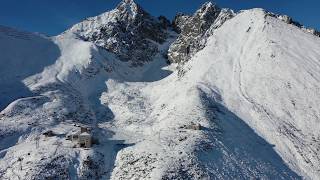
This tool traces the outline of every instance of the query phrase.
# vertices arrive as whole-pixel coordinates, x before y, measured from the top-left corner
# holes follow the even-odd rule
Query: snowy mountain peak
[[[119,12],[119,13],[124,14],[126,14],[132,17],[133,18],[135,18],[137,14],[145,14],[146,12],[136,3],[132,0],[124,0],[119,3],[119,5],[115,8],[120,11]]]
[[[215,12],[219,12],[220,10],[220,9],[215,3],[209,2],[204,3],[201,7],[201,8],[198,9],[195,14],[205,14]]]
[[[135,0],[122,0],[119,4],[118,6],[124,6],[122,5],[127,6],[133,7],[138,5],[133,1]]]
[[[221,11],[221,10],[217,5],[212,3],[213,2],[206,2],[197,10],[193,16],[194,17],[194,21],[201,23],[200,29],[201,31],[205,31],[206,29],[210,27]]]
[[[226,21],[236,15],[232,10],[219,8],[217,5],[211,2],[207,2],[202,5],[192,16],[188,16],[180,14],[176,16],[173,22],[173,25],[176,31],[180,33],[180,35],[176,41],[170,46],[168,54],[169,60],[176,63],[182,63],[189,60],[192,56],[204,47],[207,39],[212,33],[212,31],[216,29],[222,25]]]
[[[74,26],[68,31],[75,34],[85,40],[93,42],[97,45],[106,49],[114,53],[123,61],[128,61],[133,65],[141,65],[146,62],[151,61],[152,57],[158,53],[158,44],[164,42],[167,37],[167,31],[163,23],[145,11],[137,4],[132,0],[123,0],[115,9],[84,21]]]
[[[209,7],[216,6],[216,4],[210,1],[206,2],[200,7]]]
[[[128,6],[132,7],[131,8],[135,6],[138,6],[137,2],[136,4],[134,0],[122,0],[119,4],[118,6],[124,6],[122,5]]]

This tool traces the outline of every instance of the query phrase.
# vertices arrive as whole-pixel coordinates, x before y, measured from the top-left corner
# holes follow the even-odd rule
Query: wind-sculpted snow
[[[40,35],[20,32],[4,27],[0,27],[0,46],[6,50],[0,56],[0,72],[1,76],[0,99],[2,107],[0,114],[0,179],[181,179],[320,179],[320,112],[318,106],[320,99],[319,91],[320,87],[320,38],[259,9],[246,10],[234,15],[232,11],[220,10],[206,25],[206,30],[198,34],[205,43],[196,42],[197,48],[181,63],[167,64],[166,54],[173,42],[175,46],[184,33],[178,35],[169,28],[161,31],[166,35],[161,43],[151,42],[156,49],[155,54],[138,66],[132,66],[132,62],[125,62],[112,50],[108,51],[99,45],[96,40],[84,39],[78,35],[100,30],[98,25],[111,22],[108,16],[119,11],[118,9],[76,25],[77,33],[70,33],[73,29],[56,37],[48,38]],[[91,127],[95,143],[92,148],[80,148],[73,142],[67,140],[66,136],[78,131],[82,125]],[[119,7],[132,9],[126,12],[129,18],[139,16],[139,8],[132,0],[122,1]],[[183,29],[187,19],[196,17],[182,16],[172,27]],[[214,7],[209,3],[196,12],[202,12]],[[161,18],[163,28],[167,26],[166,20]],[[50,129],[54,136],[44,136]]]

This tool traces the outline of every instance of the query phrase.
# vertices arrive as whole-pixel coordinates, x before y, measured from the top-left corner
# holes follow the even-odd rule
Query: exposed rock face
[[[153,17],[132,0],[123,0],[117,7],[117,8],[109,12],[88,19],[74,26],[68,31],[76,34],[83,39],[94,42],[98,45],[103,47],[110,51],[115,53],[122,61],[129,61],[134,65],[140,65],[152,59],[152,58],[158,51],[157,43],[163,43],[167,37],[167,34],[165,30],[167,28],[166,19],[162,17],[160,21]]]
[[[209,2],[203,5],[199,10],[197,10],[193,16],[189,16],[182,14],[178,14],[175,18],[173,22],[173,26],[176,32],[180,33],[180,35],[176,41],[172,44],[168,52],[168,57],[171,62],[178,63],[183,63],[187,61],[196,53],[204,47],[206,42],[206,39],[212,34],[213,30],[219,27],[227,20],[233,17],[234,15],[233,11],[226,9],[221,9],[213,3]]]
[[[178,13],[175,17],[172,23],[174,29],[177,33],[181,33],[182,29],[184,29],[184,26],[186,23],[191,17],[182,13]]]
[[[160,22],[161,27],[165,29],[169,28],[170,26],[171,28],[171,22],[164,16],[159,16],[158,19]]]
[[[293,22],[292,18],[286,15],[282,15],[278,16],[278,18],[289,24],[293,23]]]

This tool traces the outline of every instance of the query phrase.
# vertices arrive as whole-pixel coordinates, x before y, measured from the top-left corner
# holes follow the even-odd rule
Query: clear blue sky
[[[17,28],[23,30],[43,33],[49,35],[56,35],[62,32],[72,25],[87,17],[94,16],[114,8],[121,0],[0,0],[0,25],[4,25]],[[212,0],[215,2],[221,7],[227,7],[236,10],[260,7],[276,13],[287,14],[304,25],[318,29],[320,29],[320,0]],[[202,4],[209,0],[136,0],[143,8],[153,15],[164,15],[171,19],[172,19],[177,12],[192,13]]]

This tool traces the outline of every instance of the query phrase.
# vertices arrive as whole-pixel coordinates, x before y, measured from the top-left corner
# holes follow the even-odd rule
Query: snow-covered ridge
[[[266,14],[272,17],[275,17],[287,23],[287,24],[291,24],[300,28],[305,31],[314,35],[320,37],[320,32],[313,28],[308,27],[304,27],[306,26],[300,24],[300,23],[295,21],[290,17],[286,15],[283,15],[275,14],[271,12],[267,12]]]
[[[215,31],[213,36],[209,38],[208,45],[193,58],[184,68],[186,72],[183,80],[195,82],[199,81],[218,92],[223,100],[223,105],[236,114],[259,134],[270,143],[275,145],[274,149],[293,170],[306,178],[315,179],[319,178],[319,137],[319,117],[320,113],[317,107],[320,98],[317,94],[319,87],[319,74],[316,69],[320,68],[319,55],[316,49],[320,49],[320,42],[319,38],[303,31],[298,27],[289,25],[277,19],[266,15],[262,9],[255,9],[242,12]],[[305,44],[302,48],[300,43]]]
[[[207,39],[212,35],[214,31],[220,27],[223,23],[237,15],[233,10],[224,8],[220,8],[215,4],[211,2],[207,2],[201,6],[199,10],[198,10],[191,16],[179,13],[173,21],[173,26],[176,32],[180,34],[175,42],[169,47],[168,57],[171,62],[176,63],[183,64],[187,61],[191,59],[191,57],[206,46]],[[286,15],[281,15],[266,11],[262,9],[266,15],[277,18],[283,21],[288,24],[294,25],[304,31],[312,34],[316,36],[320,37],[320,32],[313,28],[308,28],[295,21],[290,17]],[[240,14],[243,11],[239,11]]]

